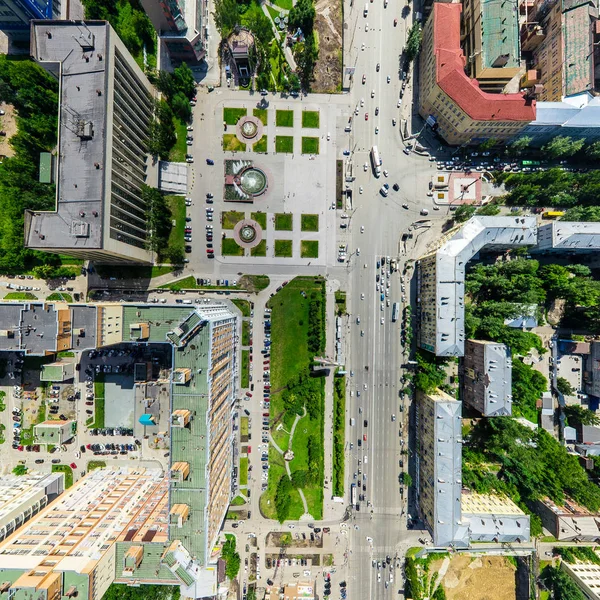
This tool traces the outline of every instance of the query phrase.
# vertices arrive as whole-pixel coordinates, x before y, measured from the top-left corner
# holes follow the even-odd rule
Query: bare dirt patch
[[[5,115],[0,116],[0,130],[5,132],[6,136],[0,136],[0,155],[10,157],[14,155],[14,149],[10,146],[9,141],[12,136],[17,133],[16,116],[15,111],[13,106],[8,104],[2,104],[1,108],[5,111]]]
[[[547,317],[548,323],[552,325],[558,325],[560,322],[564,314],[566,304],[566,300],[562,299],[555,299],[552,303],[550,309],[548,310]]]
[[[451,558],[449,567],[442,581],[448,600],[495,600],[499,599],[506,600],[516,600],[515,572],[516,568],[510,561],[503,557],[489,556],[474,557],[467,555],[458,555]],[[432,562],[430,572],[436,572],[442,565],[442,560]]]
[[[315,26],[319,44],[319,51],[313,74],[314,80],[311,86],[313,93],[332,93],[340,91],[342,80],[342,46],[343,42],[342,33],[343,24],[341,0],[317,0],[315,7],[316,11]]]

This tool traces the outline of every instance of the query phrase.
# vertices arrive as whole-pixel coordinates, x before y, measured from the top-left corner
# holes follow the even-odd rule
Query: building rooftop
[[[502,57],[502,67],[512,68],[520,66],[520,47],[518,13],[517,3],[509,3],[502,0],[481,0],[482,53],[482,62],[485,68],[492,68],[496,66],[496,61]]]
[[[461,506],[463,514],[487,514],[523,516],[526,514],[507,496],[492,494],[481,494],[464,489],[461,498]]]
[[[538,232],[540,236],[548,229],[551,229],[552,239],[552,248],[567,251],[571,250],[586,251],[595,251],[600,250],[600,223],[594,222],[578,222],[554,221],[540,227]]]
[[[563,29],[564,95],[569,96],[583,92],[587,92],[594,88],[594,67],[593,36],[591,24],[591,17],[598,14],[598,9],[588,0],[572,0],[563,3]]]
[[[57,173],[57,212],[37,212],[31,228],[25,228],[26,244],[35,248],[48,249],[68,246],[77,249],[98,249],[102,247],[103,205],[106,172],[103,167],[108,126],[106,105],[110,83],[107,74],[109,61],[107,55],[110,26],[104,21],[73,22],[69,21],[38,22],[32,23],[31,54],[39,63],[60,63],[59,162]]]
[[[523,94],[495,94],[483,92],[479,87],[477,80],[471,79],[465,73],[466,60],[460,45],[460,27],[462,4],[435,2],[433,6],[434,32],[434,52],[436,56],[436,80],[441,89],[466,113],[475,121],[534,121],[536,112],[536,100],[527,100]],[[499,48],[500,39],[490,49],[489,56],[493,63],[492,53]],[[490,4],[490,19],[494,19],[493,1],[486,4]]]

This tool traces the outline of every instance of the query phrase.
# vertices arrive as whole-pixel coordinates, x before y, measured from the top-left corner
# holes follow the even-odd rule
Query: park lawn
[[[275,240],[275,257],[292,257],[292,240]]]
[[[243,108],[237,108],[225,107],[223,110],[223,119],[227,125],[236,125],[239,119],[247,115],[247,109]]]
[[[238,283],[238,287],[246,290],[250,292],[257,293],[267,288],[270,283],[270,278],[266,275],[253,275],[243,274]]]
[[[244,299],[234,298],[232,302],[241,312],[243,317],[249,317],[251,310],[249,301]]]
[[[188,147],[186,143],[187,131],[187,124],[176,117],[174,119],[175,125],[176,141],[169,153],[169,162],[185,162],[186,155],[188,152]]]
[[[240,457],[239,478],[239,485],[247,485],[248,481],[248,457]]]
[[[290,213],[275,213],[275,231],[293,231],[293,215]]]
[[[319,154],[319,138],[315,137],[302,137],[302,154],[310,154],[315,155]]]
[[[48,301],[53,301],[70,303],[74,302],[73,301],[71,294],[58,292],[59,293],[53,293],[49,295],[46,299]]]
[[[242,495],[237,495],[231,502],[231,506],[242,506],[246,504],[246,500],[244,496]],[[241,491],[242,494],[245,491]]]
[[[244,248],[238,245],[236,241],[232,238],[226,238],[222,240],[221,248],[222,256],[244,256]]]
[[[262,257],[266,257],[266,251],[267,249],[266,244],[266,240],[262,239],[257,245],[252,248],[251,249],[251,256]]]
[[[169,265],[162,265],[158,266],[153,266],[151,270],[151,278],[157,277],[163,275],[173,272],[174,270],[173,266]]]
[[[169,255],[174,252],[182,256],[184,253],[184,234],[186,213],[185,198],[181,196],[168,195],[165,199],[168,206],[171,212],[171,219],[175,221],[175,226],[171,228],[168,241],[168,249]]]
[[[274,0],[274,4],[280,8],[288,11],[292,9],[293,5],[293,1],[291,0]]]
[[[197,287],[196,280],[194,276],[189,276],[178,280],[175,282],[163,285],[158,289],[168,289],[176,291],[179,291],[183,289],[196,289]]]
[[[319,215],[315,214],[301,214],[301,231],[306,232],[318,232],[319,228]]]
[[[224,151],[241,152],[246,152],[246,144],[242,143],[236,136],[235,134],[223,134],[223,142],[222,146]]]
[[[221,220],[223,229],[233,229],[237,223],[245,218],[245,213],[237,211],[229,211],[221,213]]]
[[[263,135],[260,140],[253,145],[253,151],[259,153],[267,153],[268,145],[268,140],[267,136]]]
[[[272,20],[274,21],[275,17],[279,17],[281,13],[280,12],[280,11],[268,4],[267,5],[267,9]]]
[[[53,464],[52,467],[51,472],[60,472],[64,473],[64,485],[65,489],[70,488],[73,484],[73,471],[69,465],[64,465],[60,464],[56,465]]]
[[[103,428],[105,425],[105,384],[103,374],[101,377],[97,376],[94,382],[94,420],[93,427],[98,428]]]
[[[250,322],[248,321],[242,321],[242,346],[249,346],[250,342]]]
[[[240,420],[240,436],[244,437],[248,436],[249,426],[249,421],[248,417],[242,417]]]
[[[319,128],[320,124],[320,115],[319,111],[302,111],[302,128]]]
[[[267,126],[268,122],[268,111],[265,109],[259,109],[255,108],[254,110],[253,108],[253,116],[257,118],[261,121],[264,126]]]
[[[242,350],[242,354],[241,377],[241,387],[246,388],[250,387],[249,386],[249,350]]]
[[[88,462],[87,467],[87,471],[90,472],[97,469],[104,468],[106,467],[106,462],[102,461],[92,460]]]
[[[270,466],[267,490],[261,495],[260,502],[261,513],[268,519],[277,519],[274,500],[276,488],[281,476],[287,476],[284,465],[283,457],[271,446],[269,449],[269,462]],[[293,489],[290,494],[291,498],[291,505],[288,518],[290,520],[297,520],[303,515],[303,505],[299,494],[297,490]]]
[[[3,298],[6,300],[33,300],[37,299],[37,296],[29,292],[10,292]]]
[[[293,110],[276,110],[276,127],[293,127],[294,118],[294,114]]]
[[[255,212],[251,213],[251,219],[255,220],[260,225],[262,229],[266,229],[267,227],[267,214],[263,212]]]
[[[319,242],[315,241],[303,240],[301,243],[301,258],[318,258],[319,250]]]
[[[293,136],[276,136],[276,153],[293,153]]]

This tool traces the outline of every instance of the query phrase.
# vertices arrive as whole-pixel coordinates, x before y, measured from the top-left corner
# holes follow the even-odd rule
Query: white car
[[[386,176],[386,179],[389,175],[389,172],[387,170],[383,170],[383,174],[385,178]]]
[[[375,90],[373,89],[371,93],[371,98],[374,98],[375,94]]]
[[[379,128],[377,125],[375,128],[375,134],[378,134],[379,130]]]
[[[365,102],[364,98],[361,98],[360,102],[360,106],[363,107],[364,107]]]
[[[387,79],[387,83],[389,84],[391,80],[390,76],[388,74]]]
[[[365,298],[365,294],[363,293],[361,293],[361,300],[364,300]]]
[[[363,186],[360,186],[359,189],[359,193],[362,194],[363,192]]]
[[[384,323],[384,317],[381,317],[380,322],[382,326]]]
[[[368,171],[368,166],[369,168],[368,162],[365,162],[364,165],[364,170],[365,172]]]
[[[365,227],[363,226],[360,227],[360,232],[363,233],[364,233],[365,229]]]
[[[365,32],[368,32],[369,28],[368,23],[366,23],[365,26]]]

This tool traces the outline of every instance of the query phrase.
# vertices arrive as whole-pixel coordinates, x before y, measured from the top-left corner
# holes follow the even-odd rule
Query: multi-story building
[[[511,415],[512,407],[512,363],[510,349],[504,344],[489,341],[467,340],[463,362],[463,401],[486,417]]]
[[[149,139],[156,92],[110,25],[105,22],[32,21],[31,54],[43,66],[56,75],[60,82],[59,145],[57,157],[56,210],[48,212],[27,211],[25,217],[25,244],[30,249],[61,253],[102,262],[152,262],[152,254],[148,249],[148,208],[143,191],[145,185],[156,187],[158,182],[158,166],[149,154]]]
[[[523,87],[537,86],[536,95],[539,101],[550,102],[560,102],[565,98],[588,92],[593,92],[598,88],[594,66],[597,62],[598,54],[595,48],[600,32],[596,26],[598,19],[598,6],[590,0],[537,0],[523,25],[521,32],[522,49],[527,57],[527,70],[521,81]]]
[[[417,465],[417,483],[419,512],[431,533],[434,545],[442,547],[449,546],[466,547],[473,541],[507,543],[528,541],[530,536],[530,518],[506,496],[477,494],[462,488],[462,435],[461,403],[441,390],[431,394],[417,393],[416,418],[418,442]]]
[[[0,30],[20,47],[26,46],[30,35],[30,24],[31,20],[72,19],[83,19],[83,8],[80,0],[1,0],[0,5]]]
[[[535,245],[537,238],[536,222],[535,217],[473,217],[458,230],[454,230],[439,241],[438,248],[420,259],[417,264],[418,306],[420,323],[417,341],[419,347],[434,353],[438,356],[463,356],[465,339],[464,308],[464,290],[466,265],[473,256],[484,249],[488,251],[497,251],[517,247]]]
[[[158,33],[160,42],[164,45],[172,62],[177,64],[183,62],[194,64],[202,60],[206,53],[206,47],[208,36],[207,4],[201,0],[142,0],[142,5]]]
[[[100,536],[116,546],[111,557],[94,567],[94,589],[87,598],[101,598],[104,588],[96,583],[96,568],[102,568],[102,580],[109,583],[180,583],[183,595],[196,598],[216,594],[217,570],[213,550],[232,495],[233,468],[233,402],[237,391],[237,319],[224,304],[206,304],[186,307],[180,305],[131,305],[131,304],[61,305],[35,303],[0,303],[0,322],[5,323],[10,336],[0,337],[0,350],[23,350],[27,329],[22,328],[23,315],[32,320],[35,313],[38,331],[49,332],[48,337],[59,337],[58,314],[61,314],[63,347],[72,351],[118,344],[168,344],[172,353],[169,404],[168,439],[170,444],[168,477],[159,477],[155,486],[140,484],[134,495],[146,501],[159,494],[155,502],[131,511],[131,525],[122,529],[114,537]],[[58,341],[49,341],[47,348],[35,348],[37,355],[56,351]],[[0,546],[0,570],[3,569],[3,553]]]
[[[565,499],[564,505],[560,506],[548,498],[544,498],[536,502],[536,511],[539,515],[545,528],[559,541],[587,541],[594,542],[600,539],[600,514],[592,512],[578,504],[570,498]]]
[[[600,565],[592,562],[587,562],[579,561],[575,563],[570,563],[563,559],[560,563],[560,568],[568,574],[574,581],[584,594],[584,597],[593,600],[600,600]]]
[[[0,476],[0,541],[5,539],[30,519],[37,514],[64,491],[64,473],[58,473],[44,474],[32,472],[22,476]]]
[[[436,546],[445,546],[455,543],[459,545],[468,545],[467,530],[461,526],[461,515],[462,464],[461,403],[444,392],[439,390],[431,394],[417,393],[417,433],[419,442],[417,455],[418,491],[418,500],[419,512],[429,528]]]
[[[586,393],[597,398],[600,398],[600,342],[596,341],[592,341],[590,348],[590,354],[585,363],[585,370],[584,375],[585,389]],[[589,436],[586,441],[590,441]]]
[[[519,75],[521,70],[519,34],[519,16],[513,4],[491,0],[464,0],[463,5],[462,36],[462,45],[466,61],[467,74],[472,78],[477,80],[482,90],[494,93],[502,93],[511,80]]]
[[[570,254],[581,254],[597,252],[600,250],[600,223],[588,222],[576,222],[555,221],[542,225],[538,229],[538,235],[537,246],[531,250],[534,252]]]
[[[465,72],[467,61],[461,47],[461,20],[462,4],[436,2],[424,27],[420,64],[419,112],[448,143],[454,145],[477,143],[490,139],[500,142],[513,138],[535,118],[535,101],[532,96],[520,93],[490,93],[482,90],[478,80],[470,78]],[[474,72],[478,72],[490,88],[496,88],[503,79],[499,73],[504,67],[519,63],[517,58],[506,59],[506,46],[518,46],[518,41],[508,42],[499,37],[502,27],[495,16],[488,19],[495,24],[491,33],[493,44],[485,37],[486,31],[473,37],[472,41],[474,52],[469,57],[469,63],[473,63]],[[482,21],[472,18],[472,31],[482,27]],[[513,17],[505,27],[510,28]],[[476,50],[478,42],[483,50]],[[509,67],[505,79],[512,72]]]

